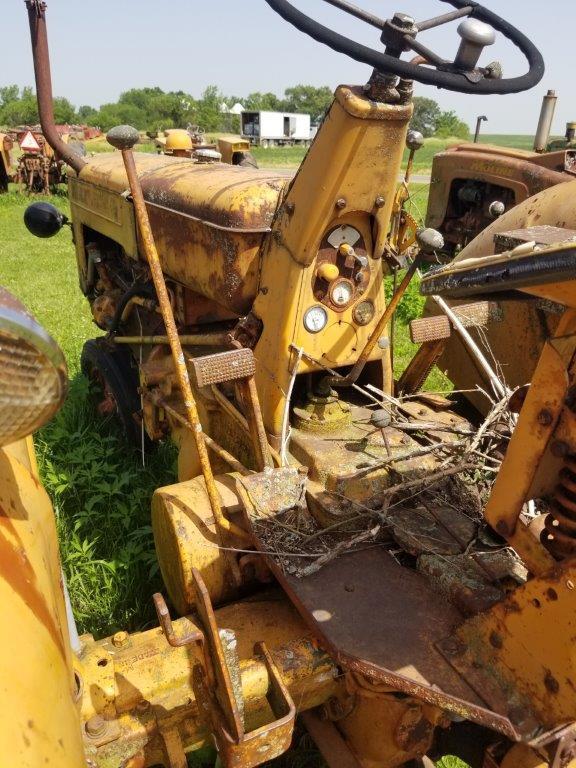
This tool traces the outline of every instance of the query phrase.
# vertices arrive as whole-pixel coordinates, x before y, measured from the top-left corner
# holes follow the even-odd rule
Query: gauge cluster
[[[307,309],[303,318],[305,329],[311,333],[318,333],[327,325],[329,317],[327,309],[337,313],[342,313],[352,307],[352,317],[355,324],[362,326],[369,324],[374,317],[375,309],[373,302],[367,299],[361,300],[370,285],[370,260],[363,236],[357,229],[347,224],[342,224],[330,230],[321,243],[312,280],[312,288],[314,299],[317,303]]]

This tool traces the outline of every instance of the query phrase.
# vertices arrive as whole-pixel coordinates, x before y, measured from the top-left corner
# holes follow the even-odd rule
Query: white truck
[[[265,147],[291,145],[298,144],[308,146],[311,140],[311,119],[309,114],[290,113],[266,111],[241,111],[241,128],[242,138],[249,140],[252,145]]]

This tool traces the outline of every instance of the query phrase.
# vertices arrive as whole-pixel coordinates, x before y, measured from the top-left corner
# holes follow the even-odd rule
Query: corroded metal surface
[[[337,662],[376,681],[515,738],[516,734],[505,709],[491,710],[485,699],[471,688],[463,677],[457,674],[434,645],[452,633],[462,620],[461,614],[441,597],[422,576],[397,564],[389,553],[379,547],[347,554],[303,580],[286,575],[269,559],[270,566],[302,616]]]
[[[254,355],[250,349],[237,349],[206,356],[191,358],[190,363],[194,373],[196,383],[199,388],[225,382],[237,381],[254,375],[255,369]]]

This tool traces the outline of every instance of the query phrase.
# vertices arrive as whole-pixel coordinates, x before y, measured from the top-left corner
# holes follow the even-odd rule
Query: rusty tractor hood
[[[218,228],[255,232],[265,232],[269,231],[281,195],[291,178],[276,173],[227,165],[222,163],[200,164],[190,159],[141,153],[135,153],[136,163],[146,202],[195,219]],[[121,154],[115,152],[100,155],[90,159],[79,175],[81,181],[122,194],[129,188]]]
[[[166,276],[240,317],[249,311],[257,293],[262,246],[291,179],[281,174],[219,163],[201,164],[189,159],[135,152],[135,159],[163,271]],[[134,226],[120,216],[118,201],[129,189],[121,154],[116,152],[93,157],[69,182],[69,193],[75,226],[85,226],[104,233],[126,246],[120,237]]]

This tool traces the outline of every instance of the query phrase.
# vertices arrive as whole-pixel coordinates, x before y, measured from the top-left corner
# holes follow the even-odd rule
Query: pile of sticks
[[[323,496],[331,512],[340,519],[326,527],[321,527],[312,514],[314,503],[260,520],[252,520],[261,543],[286,573],[299,577],[310,576],[338,557],[362,548],[377,546],[393,546],[388,517],[396,505],[417,506],[421,501],[457,504],[480,523],[483,508],[495,475],[499,468],[507,441],[513,429],[515,416],[508,410],[509,392],[503,398],[494,401],[486,418],[475,428],[463,420],[454,426],[428,418],[425,422],[407,418],[402,399],[387,398],[384,404],[390,413],[390,427],[404,431],[417,440],[417,446],[407,450],[389,450],[389,456],[359,472],[367,474],[382,466],[386,466],[394,482],[374,500],[361,503],[333,491],[326,491]],[[397,468],[398,464],[423,457],[433,457],[433,469],[428,461],[422,470],[412,470],[404,477]],[[418,462],[410,461],[410,466],[417,467]]]

